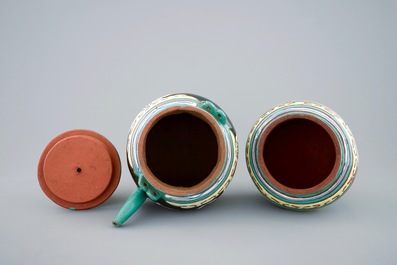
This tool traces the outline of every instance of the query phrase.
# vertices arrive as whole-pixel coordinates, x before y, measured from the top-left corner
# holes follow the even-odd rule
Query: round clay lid
[[[115,148],[110,141],[101,135],[95,132],[87,130],[73,130],[61,134],[53,139],[45,148],[40,158],[38,166],[38,178],[41,188],[48,197],[57,204],[63,207],[75,210],[80,210],[92,208],[104,202],[110,197],[117,187],[120,180],[121,168],[120,158]]]

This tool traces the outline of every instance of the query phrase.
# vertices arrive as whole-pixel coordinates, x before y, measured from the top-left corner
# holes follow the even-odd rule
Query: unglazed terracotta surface
[[[92,131],[84,130],[72,130],[64,133],[58,136],[51,141],[44,150],[41,156],[38,167],[38,177],[40,185],[45,194],[53,201],[59,205],[66,208],[78,210],[88,209],[96,206],[108,199],[117,187],[120,179],[121,168],[118,153],[112,144],[103,136]]]
[[[261,166],[262,170],[268,170],[270,175],[278,182],[286,187],[298,190],[305,190],[317,186],[330,176],[334,175],[333,168],[337,168],[336,151],[340,161],[340,151],[338,146],[333,140],[331,135],[319,124],[308,119],[288,117],[288,120],[283,121],[263,135],[259,149],[259,154],[263,154],[260,158]],[[322,185],[324,186],[327,184],[329,180]]]
[[[150,129],[146,137],[145,154],[147,164],[149,169],[157,179],[171,186],[190,188],[198,184],[210,175],[218,160],[218,143],[212,128],[204,121],[187,112],[180,113],[176,112],[168,115],[159,119],[155,125]]]
[[[133,177],[139,188],[145,190],[149,197],[158,203],[171,208],[187,209],[201,207],[212,201],[222,193],[231,179],[234,173],[238,155],[236,138],[236,134],[232,124],[223,111],[215,104],[209,100],[199,96],[187,94],[176,94],[166,96],[156,100],[150,104],[140,113],[131,126],[130,133],[127,145],[127,156],[129,167]],[[147,152],[146,137],[150,130],[161,119],[171,115],[183,114],[183,113],[192,115],[201,120],[200,123],[205,122],[212,130],[216,138],[218,148],[216,165],[208,176],[204,176],[202,181],[190,187],[176,186],[169,185],[157,178],[147,165],[147,161],[146,152]],[[183,169],[184,165],[175,164],[174,167]],[[193,139],[193,134],[188,138]],[[192,161],[197,160],[192,157]]]
[[[209,100],[199,96],[187,94],[174,94],[157,99],[147,106],[137,117],[132,124],[129,133],[127,147],[127,158],[130,171],[138,189],[126,202],[113,222],[114,226],[119,226],[143,204],[142,194],[159,204],[170,208],[185,209],[200,208],[215,200],[225,189],[232,179],[237,163],[238,150],[235,131],[232,124],[220,107]]]
[[[333,111],[321,104],[310,102],[288,102],[269,111],[259,119],[252,129],[247,141],[246,152],[247,166],[253,180],[260,191],[272,202],[280,206],[291,209],[304,210],[319,208],[335,201],[349,188],[354,179],[358,163],[358,154],[354,139],[349,129],[342,119]]]
[[[139,141],[138,152],[139,158],[141,162],[142,170],[148,181],[168,194],[180,196],[184,196],[202,191],[210,185],[217,177],[220,173],[225,160],[225,145],[221,129],[212,116],[202,109],[186,106],[188,107],[172,107],[162,112],[151,119],[143,130]]]

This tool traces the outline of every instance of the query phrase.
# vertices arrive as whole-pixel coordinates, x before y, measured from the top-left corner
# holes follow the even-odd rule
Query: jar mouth
[[[259,165],[268,180],[278,189],[290,194],[311,194],[319,191],[331,183],[336,177],[341,161],[341,152],[337,136],[327,124],[321,120],[311,115],[303,114],[289,114],[276,120],[270,124],[262,134],[259,143],[258,153],[259,161]]]
[[[142,131],[138,146],[138,158],[140,162],[143,175],[151,184],[154,187],[169,195],[184,196],[194,194],[204,190],[212,184],[221,173],[225,159],[225,145],[222,131],[217,122],[210,114],[201,109],[189,106],[177,106],[166,109],[150,119]]]

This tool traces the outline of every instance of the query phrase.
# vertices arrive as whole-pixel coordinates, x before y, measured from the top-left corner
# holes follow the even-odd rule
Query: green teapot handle
[[[145,192],[139,188],[133,192],[124,204],[113,221],[113,225],[116,227],[119,227],[130,217],[139,209],[144,202],[146,200],[147,196],[146,192]]]

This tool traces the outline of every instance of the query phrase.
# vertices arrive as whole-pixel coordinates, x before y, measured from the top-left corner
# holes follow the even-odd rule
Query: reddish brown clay
[[[103,136],[95,132],[87,130],[74,130],[63,133],[52,140],[45,148],[41,156],[38,167],[38,177],[40,185],[45,194],[53,201],[59,205],[66,208],[80,210],[92,208],[106,201],[112,194],[117,187],[120,179],[121,169],[119,156],[113,145]]]
[[[271,182],[278,188],[289,193],[298,194],[308,194],[320,190],[328,185],[335,178],[341,158],[341,154],[336,135],[332,131],[332,129],[319,119],[310,116],[290,115],[272,123],[264,133],[260,140],[259,151],[259,163],[261,168],[266,174]]]
[[[182,108],[178,107],[173,107],[166,110],[151,119],[143,130],[138,148],[142,170],[146,178],[154,185],[169,194],[180,196],[184,196],[201,191],[210,185],[220,173],[226,157],[225,145],[222,132],[214,119],[206,111],[187,106]]]

